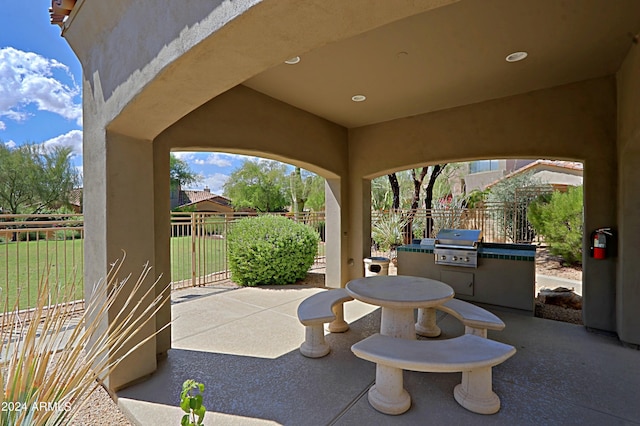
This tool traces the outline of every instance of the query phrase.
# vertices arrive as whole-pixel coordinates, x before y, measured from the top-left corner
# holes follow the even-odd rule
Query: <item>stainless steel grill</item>
[[[477,268],[478,263],[478,249],[482,240],[482,230],[447,229],[442,229],[437,235],[434,244],[435,264]]]

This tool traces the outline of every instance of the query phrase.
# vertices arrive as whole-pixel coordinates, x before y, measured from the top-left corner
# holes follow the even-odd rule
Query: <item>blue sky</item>
[[[0,32],[0,141],[11,147],[28,143],[70,146],[73,150],[73,163],[82,173],[82,72],[80,63],[65,39],[61,37],[59,26],[50,24],[48,10],[51,5],[51,0],[25,0],[15,3],[11,8],[5,8],[2,28]],[[221,194],[223,185],[231,172],[239,167],[247,157],[220,153],[175,153],[186,162],[203,178],[191,189],[201,189],[207,186],[215,193]]]

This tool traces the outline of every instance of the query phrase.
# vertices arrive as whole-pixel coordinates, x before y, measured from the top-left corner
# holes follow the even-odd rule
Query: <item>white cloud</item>
[[[80,125],[82,121],[82,109],[80,101],[76,102],[75,98],[80,94],[80,90],[67,66],[53,59],[49,59],[32,52],[26,52],[10,47],[0,48],[0,117],[6,117],[15,121],[21,121],[27,119],[28,115],[22,108],[34,103],[38,110],[52,112],[70,120],[74,120]],[[57,70],[62,71],[70,78],[72,83],[68,85],[55,78],[53,73]]]
[[[178,151],[170,153],[172,154],[177,158],[184,161],[189,162],[193,161],[195,158],[195,156],[193,152],[187,152]]]
[[[72,130],[67,133],[53,138],[46,141],[42,144],[45,148],[52,148],[58,146],[62,146],[72,148],[72,155],[82,155],[82,144],[83,132],[80,130]]]
[[[0,130],[5,130],[6,128],[6,126],[4,122],[2,121],[0,121]]]
[[[12,149],[16,147],[18,145],[12,140],[8,140],[10,141],[4,142],[4,143],[7,148]]]
[[[216,173],[212,175],[205,175],[201,181],[203,185],[209,187],[212,194],[222,195],[223,191],[223,186],[227,180],[228,180],[229,176],[221,173]]]
[[[194,161],[195,164],[200,165],[213,165],[219,167],[228,167],[232,165],[232,160],[233,156],[224,154],[216,153],[210,153],[207,157],[203,159],[197,158]]]

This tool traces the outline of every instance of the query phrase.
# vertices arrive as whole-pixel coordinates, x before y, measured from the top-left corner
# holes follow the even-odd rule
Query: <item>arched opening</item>
[[[253,217],[265,214],[283,216],[312,228],[319,237],[317,252],[307,278],[301,284],[308,282],[325,286],[326,253],[325,178],[300,167],[266,158],[221,152],[199,151],[180,151],[171,154],[172,176],[183,176],[176,182],[172,182],[170,194],[171,202],[171,279],[173,289],[195,286],[212,285],[229,282],[232,278],[229,268],[228,255],[227,233],[236,222],[246,217]]]
[[[483,263],[507,262],[501,259],[522,260],[525,256],[497,255],[501,260],[483,260],[482,253],[477,266],[478,270],[461,269],[454,266],[438,267],[440,271],[425,270],[426,265],[434,265],[433,252],[425,249],[443,228],[480,230],[482,237],[481,253],[490,247],[510,249],[531,247],[536,258],[520,264],[535,266],[534,274],[523,272],[519,285],[531,294],[529,306],[505,301],[507,307],[529,310],[541,317],[582,324],[581,302],[582,290],[582,257],[590,254],[583,247],[584,236],[582,182],[583,166],[581,162],[557,161],[542,159],[490,159],[446,164],[447,171],[437,177],[438,185],[429,208],[421,203],[427,195],[416,196],[415,188],[433,192],[433,187],[427,189],[430,175],[442,165],[425,166],[380,176],[372,180],[372,256],[389,256],[392,260],[389,270],[391,274],[401,272],[443,279],[443,273],[450,279],[458,279],[461,271],[468,272],[464,277],[477,291],[456,290],[460,297],[492,305],[489,299],[478,295],[481,287],[502,280],[501,276],[484,276]],[[425,253],[419,267],[396,268],[398,258],[406,257],[406,251],[415,251],[422,248]],[[495,272],[500,274],[512,267],[512,263],[497,266]],[[514,288],[501,290],[507,293]],[[403,254],[396,253],[397,247]]]

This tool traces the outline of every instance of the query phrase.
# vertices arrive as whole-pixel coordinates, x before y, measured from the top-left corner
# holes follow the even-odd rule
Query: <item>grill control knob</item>
[[[457,256],[453,256],[452,259],[453,261],[457,261],[458,259],[458,257]]]
[[[465,261],[463,262],[469,262],[469,258],[467,257],[466,256],[463,260]]]
[[[446,260],[446,256],[445,255],[441,255],[440,259],[441,257],[441,260]]]

